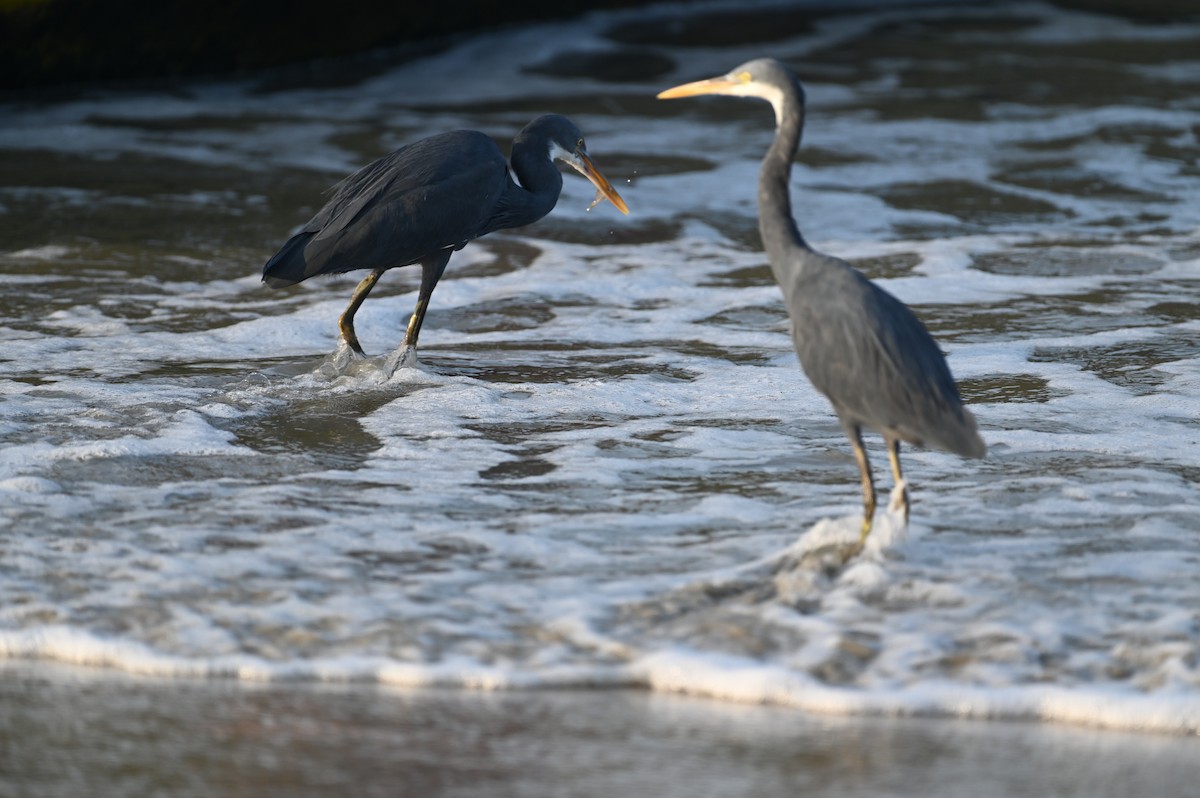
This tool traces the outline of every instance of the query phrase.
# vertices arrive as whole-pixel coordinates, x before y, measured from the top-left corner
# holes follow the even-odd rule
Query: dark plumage
[[[552,161],[557,157],[577,169],[624,213],[629,213],[625,203],[590,161],[581,131],[568,119],[558,115],[544,115],[532,121],[513,139],[511,168],[495,143],[482,132],[460,130],[428,137],[401,148],[359,170],[338,184],[330,201],[264,265],[263,279],[271,288],[291,285],[317,275],[368,269],[372,272],[360,283],[339,323],[343,342],[355,353],[363,355],[353,328],[353,316],[384,270],[419,263],[423,266],[418,303],[411,318],[403,345],[405,354],[413,354],[429,299],[452,253],[477,238],[497,230],[522,226],[536,221],[552,211],[561,191],[563,177]]]
[[[864,511],[860,545],[870,533],[876,502],[872,473],[860,440],[863,427],[875,429],[885,437],[896,483],[903,486],[899,457],[899,442],[941,448],[968,457],[984,457],[986,450],[971,413],[963,406],[956,383],[935,341],[909,308],[842,260],[814,251],[802,237],[792,217],[788,185],[792,161],[798,148],[804,121],[805,99],[802,85],[789,68],[771,58],[749,61],[719,78],[685,84],[658,94],[661,99],[716,93],[761,98],[771,103],[776,113],[777,133],[762,163],[758,190],[760,231],[774,276],[781,287],[792,323],[793,341],[803,369],[815,387],[829,399],[853,447],[863,481]],[[906,488],[902,493],[904,517],[908,519],[909,503]]]

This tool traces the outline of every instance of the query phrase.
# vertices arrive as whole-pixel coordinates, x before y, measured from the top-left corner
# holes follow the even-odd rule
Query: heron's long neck
[[[775,138],[762,163],[758,193],[760,233],[777,281],[786,293],[790,293],[795,276],[792,272],[803,265],[812,251],[803,238],[792,215],[789,190],[789,180],[792,161],[799,146],[804,120],[804,98],[797,91],[785,92],[777,111],[777,126]]]
[[[548,150],[535,144],[529,145],[519,140],[514,142],[510,160],[511,165],[522,189],[514,193],[512,212],[517,223],[511,226],[530,224],[546,216],[555,206],[561,192],[563,181],[562,174],[549,156]]]

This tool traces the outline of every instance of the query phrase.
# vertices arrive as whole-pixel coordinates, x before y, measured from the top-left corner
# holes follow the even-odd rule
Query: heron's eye
[[[576,144],[576,149],[581,151],[586,149],[584,138],[580,138]]]

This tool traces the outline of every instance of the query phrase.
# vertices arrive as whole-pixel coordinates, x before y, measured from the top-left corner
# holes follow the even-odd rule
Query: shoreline
[[[225,655],[200,660],[161,653],[140,644],[105,640],[84,631],[63,627],[29,633],[0,631],[0,679],[9,671],[58,673],[66,679],[100,679],[255,686],[295,686],[412,691],[428,690],[486,694],[536,694],[561,691],[606,693],[624,691],[731,705],[760,706],[830,718],[895,719],[1029,724],[1139,735],[1146,734],[1188,738],[1200,738],[1200,697],[1175,690],[1141,691],[1114,682],[1089,684],[1019,683],[1002,687],[934,680],[906,686],[869,688],[824,683],[807,674],[732,655],[717,657],[685,650],[652,651],[622,663],[527,670],[461,661],[432,664],[403,663],[375,656],[276,662],[249,655]]]

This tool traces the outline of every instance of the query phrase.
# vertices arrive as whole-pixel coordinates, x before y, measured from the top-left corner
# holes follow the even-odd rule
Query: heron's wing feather
[[[483,233],[497,198],[503,189],[504,172],[490,165],[475,165],[437,184],[399,191],[388,188],[375,201],[347,207],[345,225],[324,230],[306,246],[306,259],[321,266],[316,273],[342,271],[354,268],[389,268],[413,263],[443,249],[460,247]]]
[[[320,237],[332,236],[352,225],[367,210],[394,202],[408,201],[414,195],[437,194],[440,186],[453,187],[459,191],[470,185],[476,185],[506,168],[504,157],[491,139],[477,131],[454,131],[423,139],[401,148],[361,169],[339,183],[331,200],[304,228]]]
[[[804,310],[794,321],[797,350],[805,370],[815,386],[829,398],[844,421],[874,428],[910,442],[933,445],[969,455],[977,450],[974,418],[962,406],[958,389],[944,357],[930,333],[907,306],[844,263],[843,267],[806,280]]]
[[[507,179],[505,159],[491,139],[479,132],[458,131],[423,139],[378,160],[340,182],[328,204],[306,224],[297,238],[303,238],[303,268],[298,279],[362,268],[389,268],[413,263],[443,249],[461,246],[484,231]]]

